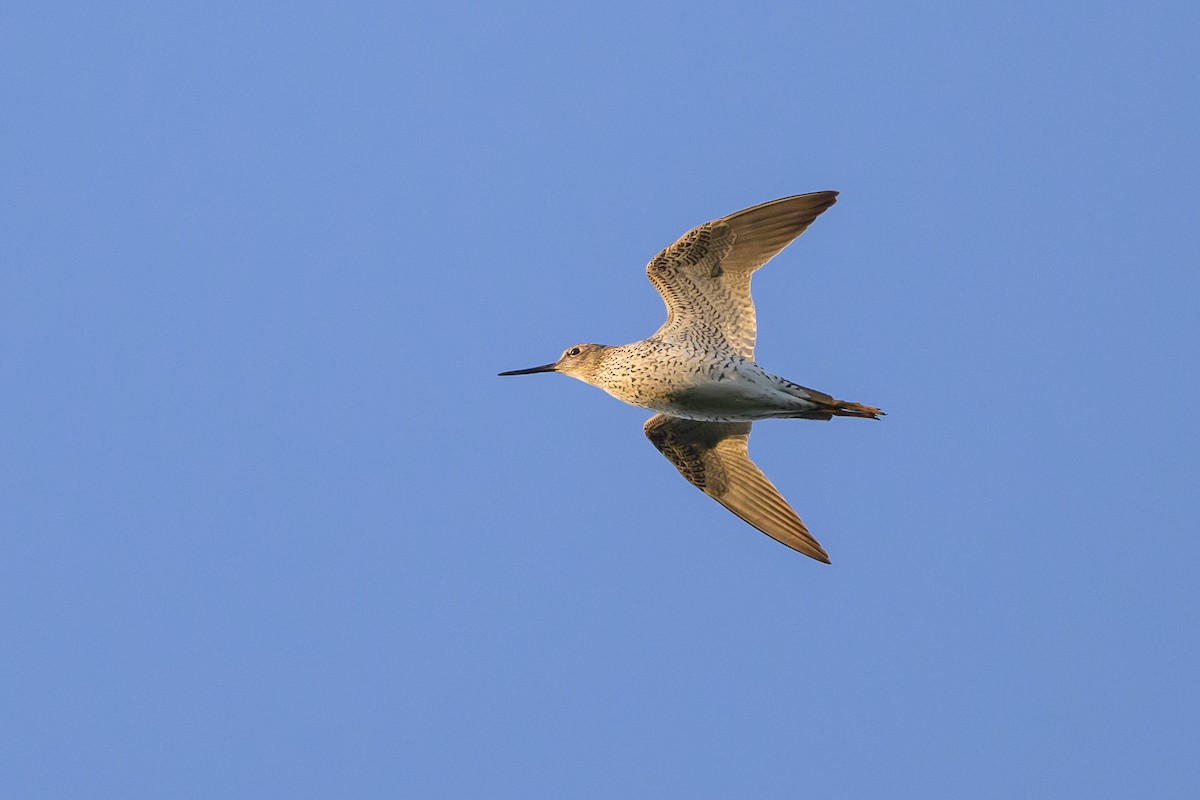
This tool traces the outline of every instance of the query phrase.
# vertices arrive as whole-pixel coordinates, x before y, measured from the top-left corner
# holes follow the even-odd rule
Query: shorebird
[[[826,564],[829,557],[785,499],[747,455],[752,421],[774,418],[828,420],[835,416],[879,419],[879,408],[841,400],[768,373],[754,361],[756,318],[750,291],[751,275],[805,231],[814,219],[836,202],[837,191],[822,191],[774,200],[695,227],[648,262],[646,274],[667,307],[667,320],[650,338],[617,347],[588,343],[571,346],[554,362],[532,368],[502,372],[501,376],[556,372],[584,381],[631,405],[658,412],[644,424],[644,434],[688,481],[753,527],[789,547]]]

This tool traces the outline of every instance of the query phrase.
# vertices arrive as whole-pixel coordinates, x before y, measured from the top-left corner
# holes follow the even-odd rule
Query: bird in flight
[[[753,421],[772,418],[828,420],[835,416],[877,419],[883,412],[874,407],[840,400],[769,373],[755,362],[756,322],[750,287],[752,274],[803,233],[816,218],[836,202],[837,191],[822,191],[774,200],[695,227],[648,262],[646,273],[667,307],[667,320],[650,338],[624,345],[577,344],[565,350],[555,362],[532,368],[502,372],[501,376],[559,372],[597,387],[626,403],[657,412],[644,425],[644,434],[688,481],[746,522],[785,545],[816,560],[829,563],[828,555],[780,493],[748,456],[748,441]]]

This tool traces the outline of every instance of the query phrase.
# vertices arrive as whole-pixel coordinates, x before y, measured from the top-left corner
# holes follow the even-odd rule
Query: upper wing
[[[750,292],[751,275],[798,236],[825,210],[836,202],[837,192],[824,191],[785,198],[762,204],[693,228],[647,263],[647,275],[664,300],[668,313],[667,320],[654,336],[667,339],[689,339],[717,345],[725,343],[746,358],[753,359],[756,331],[755,313]]]
[[[689,420],[658,414],[646,422],[644,432],[654,446],[671,461],[686,479],[749,524],[789,547],[822,562],[829,563],[827,554],[774,486],[749,458],[747,445],[752,423],[720,423]]]

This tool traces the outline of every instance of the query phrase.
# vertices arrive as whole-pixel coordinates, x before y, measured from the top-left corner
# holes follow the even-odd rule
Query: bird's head
[[[547,364],[531,368],[509,371],[499,373],[500,376],[523,375],[544,372],[559,372],[589,383],[599,366],[608,347],[601,344],[585,343],[571,346],[564,351],[557,361]]]

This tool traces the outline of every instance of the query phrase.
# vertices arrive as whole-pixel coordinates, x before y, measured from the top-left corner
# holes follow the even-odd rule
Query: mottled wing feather
[[[647,421],[643,429],[650,442],[677,468],[684,478],[746,522],[789,547],[822,562],[829,563],[828,555],[774,486],[749,458],[748,445],[751,422],[723,423],[688,420],[659,414]]]
[[[752,274],[801,234],[825,210],[836,202],[837,192],[823,191],[771,201],[693,228],[647,263],[647,275],[664,300],[668,313],[667,320],[654,336],[661,339],[693,342],[715,347],[725,345],[746,358],[753,359],[756,334],[755,312],[749,288]]]

